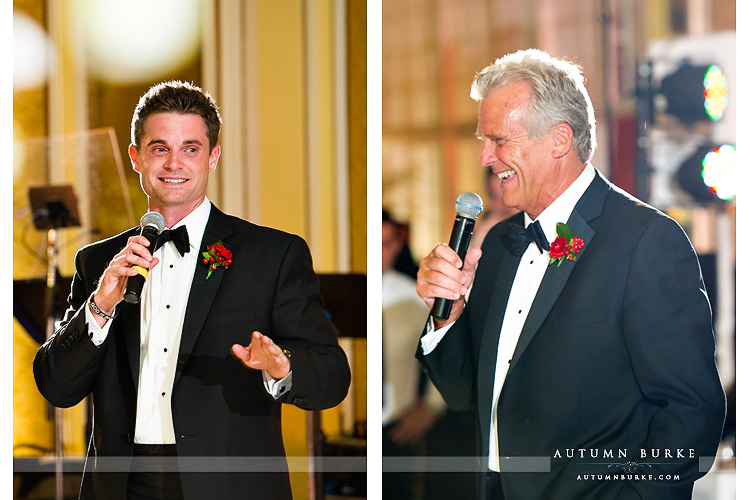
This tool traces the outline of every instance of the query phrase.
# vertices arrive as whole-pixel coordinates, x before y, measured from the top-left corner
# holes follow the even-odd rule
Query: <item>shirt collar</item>
[[[552,242],[557,237],[556,228],[558,222],[567,222],[575,206],[595,177],[595,170],[592,164],[587,162],[583,171],[569,187],[544,210],[537,218],[541,226],[548,241]],[[525,227],[533,222],[528,214],[524,213]]]
[[[190,243],[191,250],[197,248],[201,243],[209,217],[211,208],[211,204],[208,198],[204,196],[203,202],[189,214],[168,229],[173,229],[182,225],[186,226]]]

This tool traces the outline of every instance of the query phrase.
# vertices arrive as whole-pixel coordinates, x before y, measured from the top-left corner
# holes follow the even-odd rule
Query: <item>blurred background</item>
[[[15,498],[54,498],[59,468],[63,468],[64,498],[76,498],[90,426],[88,401],[56,415],[36,390],[30,363],[46,336],[49,317],[61,315],[72,275],[74,253],[82,246],[135,226],[148,206],[127,155],[132,114],[140,96],[153,84],[168,79],[190,80],[215,96],[223,116],[222,157],[208,185],[208,197],[225,212],[303,236],[309,244],[331,316],[354,371],[352,390],[344,403],[319,415],[284,405],[283,424],[295,498],[323,498],[324,486],[328,497],[363,495],[364,474],[335,477],[311,473],[306,459],[315,454],[365,456],[366,362],[364,274],[366,270],[365,214],[366,184],[366,3],[358,0],[159,0],[13,0],[13,271],[14,297],[13,352],[13,442]],[[50,232],[52,213],[59,204],[75,207],[72,216]],[[62,466],[53,462],[56,450],[66,457]]]
[[[477,231],[511,214],[494,202],[493,187],[478,160],[480,145],[475,136],[478,105],[468,96],[474,75],[506,53],[533,46],[582,65],[596,114],[598,148],[592,163],[617,185],[671,215],[687,230],[700,258],[714,314],[719,366],[729,402],[726,428],[719,459],[709,475],[697,484],[694,499],[735,498],[734,450],[735,322],[735,149],[736,133],[735,0],[383,0],[382,155],[383,208],[401,225],[402,242],[408,246],[413,260],[420,261],[436,243],[448,240],[455,213],[455,200],[461,192],[474,191],[483,196],[485,208],[477,223]]]

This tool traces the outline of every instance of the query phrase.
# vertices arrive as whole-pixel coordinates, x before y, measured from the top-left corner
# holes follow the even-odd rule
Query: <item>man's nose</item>
[[[180,161],[179,154],[175,152],[170,152],[165,163],[165,167],[169,170],[176,170],[180,168]]]
[[[485,139],[482,143],[482,147],[479,160],[481,166],[485,167],[489,167],[498,160],[495,149],[495,144],[490,139]]]

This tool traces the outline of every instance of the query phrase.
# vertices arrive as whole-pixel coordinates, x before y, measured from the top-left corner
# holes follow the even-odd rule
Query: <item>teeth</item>
[[[497,176],[501,179],[505,179],[515,174],[515,171],[513,170],[509,170],[497,174]]]
[[[182,183],[187,181],[184,179],[166,179],[166,178],[162,180],[167,183],[177,184]]]

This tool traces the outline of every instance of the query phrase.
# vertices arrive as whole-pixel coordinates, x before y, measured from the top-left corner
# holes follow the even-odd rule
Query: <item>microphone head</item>
[[[166,225],[165,219],[160,213],[156,212],[148,212],[141,218],[140,223],[140,227],[143,228],[150,226],[154,227],[159,233],[165,229]]]
[[[473,192],[464,192],[456,199],[456,211],[458,215],[466,218],[475,219],[479,216],[483,209],[483,202],[480,196]]]

